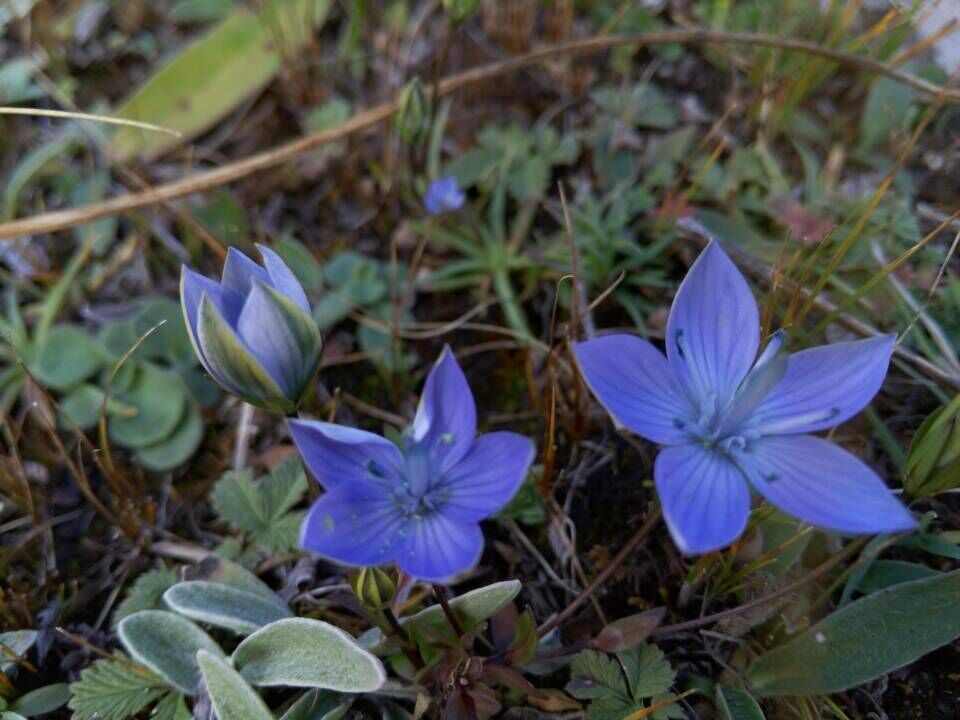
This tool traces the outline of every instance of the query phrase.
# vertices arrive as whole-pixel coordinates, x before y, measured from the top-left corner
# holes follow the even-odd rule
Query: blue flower
[[[461,208],[465,201],[465,196],[455,176],[444,176],[435,179],[431,182],[425,194],[423,199],[426,210],[433,215]]]
[[[483,535],[478,522],[497,512],[512,498],[526,476],[535,454],[531,440],[512,432],[494,432],[477,437],[475,401],[462,371],[448,346],[429,374],[413,425],[405,432],[403,450],[383,437],[364,431],[318,421],[289,420],[292,437],[307,466],[325,488],[325,494],[311,507],[301,531],[301,546],[347,565],[368,566],[392,562],[405,572],[422,580],[441,581],[474,566],[483,549]]]
[[[758,307],[744,278],[717,244],[711,242],[691,268],[674,299],[666,330],[666,357],[642,338],[624,334],[603,336],[574,345],[577,361],[586,383],[617,424],[665,447],[655,460],[654,477],[667,525],[679,549],[688,554],[708,552],[727,546],[744,532],[750,508],[750,487],[788,514],[826,530],[851,534],[906,531],[915,527],[915,520],[872,470],[846,450],[811,434],[830,428],[857,414],[881,388],[895,343],[892,335],[829,345],[787,354],[782,349],[786,334],[775,332],[758,358],[760,339]]]
[[[233,248],[229,249],[220,283],[209,279],[184,266],[181,275],[181,302],[185,320],[195,351],[206,370],[223,388],[250,403],[267,409],[287,413],[296,409],[316,375],[321,357],[321,338],[304,291],[292,272],[275,252],[263,246],[257,246],[265,262],[263,268]]]

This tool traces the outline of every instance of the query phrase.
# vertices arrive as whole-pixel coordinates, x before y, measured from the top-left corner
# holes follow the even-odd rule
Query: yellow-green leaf
[[[243,102],[263,89],[281,68],[281,54],[295,55],[310,37],[304,28],[315,28],[323,22],[330,5],[329,0],[270,0],[259,14],[240,8],[178,54],[129,97],[114,114],[118,117],[148,122],[181,132],[181,137],[126,126],[117,131],[111,142],[112,157],[118,162],[155,157],[211,128]]]

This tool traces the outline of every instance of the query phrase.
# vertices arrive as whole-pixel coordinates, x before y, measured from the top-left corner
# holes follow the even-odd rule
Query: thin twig
[[[561,624],[568,618],[602,586],[606,581],[626,560],[654,528],[661,516],[661,511],[658,507],[649,513],[641,526],[609,563],[585,589],[582,593],[558,614],[538,629],[538,637],[543,637]]]
[[[651,633],[652,636],[674,634],[695,629],[741,615],[761,606],[788,595],[808,583],[816,579],[840,563],[860,550],[868,542],[863,537],[850,543],[841,551],[804,576],[772,593],[739,606],[691,620],[655,628]]]
[[[360,112],[337,126],[311,134],[214,169],[198,172],[176,181],[80,207],[50,212],[0,225],[0,240],[52,232],[91,222],[98,219],[163,202],[230,183],[254,173],[280,164],[317,147],[369,129],[389,118],[398,110],[398,100],[394,99]],[[799,51],[890,77],[915,89],[952,102],[960,102],[960,90],[942,87],[900,70],[887,63],[799,40],[765,34],[694,29],[583,38],[539,49],[523,55],[479,66],[444,79],[439,85],[437,95],[443,97],[471,85],[514,72],[563,55],[595,53],[626,45],[703,44],[741,44]]]
[[[434,583],[432,585],[433,591],[442,609],[448,623],[458,638],[463,638],[465,633],[461,624],[450,606],[448,597],[445,588],[441,585]]]

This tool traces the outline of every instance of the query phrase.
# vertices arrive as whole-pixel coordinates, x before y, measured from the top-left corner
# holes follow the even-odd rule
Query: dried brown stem
[[[661,517],[661,513],[659,507],[649,513],[641,526],[610,562],[584,590],[584,591],[557,615],[538,629],[538,636],[543,637],[561,624],[567,619],[603,585],[618,568],[622,565],[653,529]]]
[[[214,169],[198,172],[176,181],[80,207],[46,213],[33,217],[0,224],[0,240],[52,232],[91,222],[101,218],[168,201],[230,183],[264,169],[278,165],[317,147],[374,127],[394,114],[398,106],[397,100],[393,99],[355,115],[340,125],[314,133]],[[483,65],[446,78],[439,83],[436,95],[443,97],[470,85],[508,74],[562,55],[594,53],[625,45],[657,45],[680,43],[700,45],[715,44],[740,44],[794,50],[829,59],[839,63],[889,77],[918,90],[951,102],[960,102],[960,90],[945,88],[898,69],[889,64],[800,40],[756,33],[728,32],[703,29],[690,29],[584,38],[546,47],[512,58]]]

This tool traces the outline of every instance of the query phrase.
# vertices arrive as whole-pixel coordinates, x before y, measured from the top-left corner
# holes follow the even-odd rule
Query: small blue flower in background
[[[287,413],[296,409],[316,375],[321,357],[321,337],[303,289],[291,271],[275,252],[263,246],[257,246],[265,262],[263,268],[234,248],[229,248],[220,283],[209,279],[184,266],[181,275],[181,302],[186,324],[195,350],[202,364],[215,381],[226,390],[252,404],[271,410]]]
[[[914,518],[871,469],[850,453],[811,433],[831,428],[858,413],[881,388],[895,343],[892,335],[822,346],[790,354],[780,352],[786,335],[775,332],[758,358],[760,327],[757,305],[745,280],[720,247],[712,242],[694,263],[674,299],[666,330],[666,357],[647,341],[629,334],[607,335],[576,344],[574,350],[580,370],[592,391],[617,424],[665,447],[655,460],[654,477],[667,525],[679,549],[688,554],[709,552],[729,545],[744,532],[750,509],[750,486],[786,513],[824,529],[849,534],[907,531],[916,526]]]
[[[479,523],[507,504],[524,481],[534,457],[534,446],[528,438],[511,432],[495,432],[476,436],[476,404],[465,377],[448,346],[428,376],[414,422],[404,435],[405,444],[402,450],[389,440],[368,432],[319,421],[289,420],[293,440],[309,468],[327,491],[310,510],[302,528],[301,546],[348,565],[369,566],[393,562],[412,577],[439,582],[474,566],[483,549],[483,535]]]
[[[443,176],[432,180],[423,198],[426,210],[432,215],[454,210],[461,208],[465,201],[465,196],[455,176]]]

